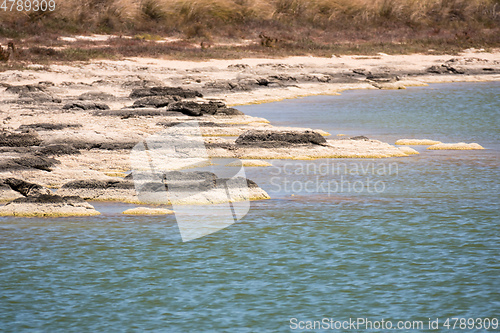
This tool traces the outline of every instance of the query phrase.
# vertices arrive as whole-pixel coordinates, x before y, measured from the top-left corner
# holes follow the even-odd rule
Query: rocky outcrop
[[[19,193],[25,197],[15,199],[5,205],[0,207],[0,216],[38,217],[52,217],[75,216],[90,216],[101,214],[95,210],[94,207],[79,197],[73,196],[63,196],[55,195],[48,189],[40,185],[15,178],[7,178],[0,182],[3,186],[8,185],[14,191]]]
[[[135,191],[134,183],[126,180],[77,180],[69,182],[63,185],[57,192],[58,195],[77,195],[87,200],[104,201],[138,202]]]
[[[465,74],[465,71],[457,68],[446,63],[443,64],[439,66],[435,65],[434,65],[428,68],[427,71],[428,73],[439,74]]]
[[[51,171],[53,166],[59,163],[56,159],[39,156],[26,155],[22,157],[16,158],[7,158],[0,160],[0,171],[10,171],[23,170],[36,169],[46,171]]]
[[[130,95],[130,98],[138,98],[152,96],[177,96],[183,98],[187,98],[204,97],[199,91],[177,87],[157,87],[145,88],[134,89]]]
[[[6,90],[6,92],[17,94],[32,92],[43,92],[47,91],[45,85],[41,84],[37,84],[33,85],[30,84],[26,85],[17,85],[8,86]]]
[[[126,109],[106,111],[95,111],[92,115],[107,117],[107,116],[114,117],[120,117],[121,119],[125,119],[141,117],[145,117],[164,116],[166,115],[166,110],[159,108],[132,108],[130,109]]]
[[[100,213],[94,209],[94,207],[79,197],[71,196],[62,197],[57,195],[41,195],[15,199],[0,208],[0,216],[31,217],[59,217],[82,216],[90,216],[99,215]]]
[[[19,96],[14,102],[18,103],[19,104],[27,104],[48,103],[60,103],[63,101],[59,98],[55,97],[49,93],[44,91],[26,91],[28,92],[23,92],[19,94]]]
[[[4,130],[0,130],[0,147],[23,147],[38,146],[42,141],[37,133],[33,130],[29,130],[25,132],[11,132]]]
[[[72,155],[76,155],[80,154],[80,151],[70,144],[52,144],[45,146],[41,147],[37,154],[39,154],[43,156],[53,156]]]
[[[131,107],[134,108],[142,108],[151,107],[158,108],[165,107],[174,102],[179,100],[180,99],[176,96],[147,96],[149,97],[144,97],[139,99],[135,101]]]
[[[11,187],[11,189],[19,193],[24,196],[52,195],[52,193],[49,189],[37,184],[24,181],[19,179],[13,178],[8,178],[3,180],[4,184],[5,184]]]
[[[259,146],[268,148],[273,147],[280,147],[293,144],[295,145],[300,144],[308,144],[321,145],[326,144],[326,139],[316,132],[307,130],[305,131],[283,131],[261,130],[250,130],[239,136],[235,143],[236,145],[255,146]]]
[[[109,110],[110,108],[109,106],[103,103],[95,102],[89,102],[77,101],[75,102],[68,103],[63,106],[64,111],[65,110],[77,109],[84,110]]]
[[[79,96],[78,95],[78,100],[82,100],[84,101],[88,100],[93,101],[113,101],[117,99],[114,95],[103,92],[86,92],[88,93],[84,93]]]
[[[20,193],[13,190],[12,189],[9,185],[5,184],[4,180],[0,178],[0,202],[6,202],[22,197]]]
[[[36,123],[32,124],[28,124],[19,126],[19,130],[22,130],[33,129],[38,131],[42,130],[49,131],[57,130],[61,130],[69,128],[81,128],[82,126],[83,125],[79,124],[57,123]]]
[[[198,117],[204,115],[214,115],[218,113],[220,109],[226,109],[224,103],[219,101],[200,102],[188,101],[179,101],[169,105],[166,111],[171,111],[180,112],[186,115]],[[232,112],[225,113],[228,111],[223,111],[223,114],[227,114]]]

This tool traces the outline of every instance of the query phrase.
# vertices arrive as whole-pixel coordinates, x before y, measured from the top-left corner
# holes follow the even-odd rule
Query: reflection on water
[[[121,212],[132,205],[95,203],[102,216],[89,218],[35,219],[0,218],[0,329],[6,331],[129,331],[155,330],[169,332],[259,332],[289,331],[290,317],[306,320],[365,318],[376,320],[421,320],[427,323],[428,318],[463,317],[481,318],[498,316],[500,307],[498,258],[500,254],[498,115],[500,108],[498,84],[442,85],[435,89],[419,88],[396,92],[366,91],[345,93],[341,96],[323,97],[244,107],[246,113],[260,115],[262,109],[304,125],[294,109],[308,108],[309,126],[359,134],[369,134],[376,138],[424,137],[448,142],[475,141],[490,149],[482,151],[422,151],[417,157],[384,159],[385,164],[397,163],[397,173],[354,173],[350,163],[369,170],[368,166],[381,160],[342,160],[349,166],[344,173],[321,173],[318,168],[298,175],[284,173],[285,161],[273,161],[273,168],[246,168],[247,176],[263,186],[275,199],[253,203],[250,212],[244,219],[221,231],[191,242],[182,243],[174,216],[149,217],[121,216]],[[329,193],[318,188],[287,191],[274,185],[280,181],[338,180],[340,176],[351,183],[367,178],[384,183],[384,191],[377,193],[346,191]],[[298,163],[319,165],[325,161],[303,161]],[[364,104],[373,117],[357,107]],[[278,177],[273,184],[270,177]]]

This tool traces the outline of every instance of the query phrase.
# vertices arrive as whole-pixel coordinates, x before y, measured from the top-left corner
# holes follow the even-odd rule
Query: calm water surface
[[[251,212],[236,224],[212,235],[182,244],[174,217],[124,217],[119,214],[131,205],[94,203],[102,215],[94,218],[27,219],[0,218],[0,331],[81,332],[159,331],[168,332],[289,332],[291,318],[306,320],[365,318],[372,320],[423,320],[451,317],[500,318],[500,229],[499,225],[500,153],[500,83],[470,84],[436,85],[399,91],[350,91],[338,96],[313,97],[276,103],[239,107],[247,114],[264,117],[279,125],[303,126],[325,129],[333,134],[364,135],[392,143],[399,138],[426,138],[450,142],[476,142],[488,149],[480,151],[427,151],[421,146],[419,156],[378,160],[321,160],[310,162],[274,161],[271,168],[246,168],[247,175],[269,192],[273,200],[252,203]]]

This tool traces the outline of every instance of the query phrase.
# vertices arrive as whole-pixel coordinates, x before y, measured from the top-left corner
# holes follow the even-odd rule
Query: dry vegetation
[[[58,0],[55,12],[0,12],[0,43],[11,39],[24,46],[17,58],[23,60],[42,59],[75,60],[85,60],[93,58],[141,55],[153,56],[164,55],[180,58],[209,58],[240,57],[244,55],[264,55],[273,56],[307,54],[328,55],[335,53],[406,53],[434,49],[440,52],[454,52],[469,47],[483,48],[498,47],[500,43],[500,0],[64,0]],[[97,33],[143,37],[133,39],[117,38],[110,43],[80,42],[65,48],[56,36]],[[247,39],[258,41],[261,32],[277,41],[263,46],[259,44],[233,47],[221,46],[208,48],[192,47],[201,43],[209,43]],[[175,36],[183,40],[175,43],[154,43],[158,36]]]

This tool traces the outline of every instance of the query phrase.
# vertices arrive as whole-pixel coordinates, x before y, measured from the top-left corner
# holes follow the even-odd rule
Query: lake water
[[[306,161],[273,161],[273,168],[246,168],[247,176],[269,192],[273,200],[254,202],[248,215],[232,226],[203,238],[182,243],[174,217],[121,217],[120,212],[132,206],[126,204],[94,203],[102,216],[89,218],[38,219],[0,218],[0,331],[81,332],[135,331],[188,332],[290,332],[295,325],[326,319],[346,321],[362,318],[374,322],[422,321],[426,326],[412,331],[428,331],[428,321],[438,318],[441,331],[446,318],[500,318],[500,300],[500,206],[500,82],[435,85],[398,91],[348,91],[339,96],[319,96],[240,108],[246,114],[268,118],[273,124],[318,128],[337,134],[362,135],[392,143],[401,138],[426,138],[449,142],[477,142],[487,149],[474,151],[428,151],[423,147],[417,147],[421,154],[412,157],[375,160],[350,159]],[[485,331],[475,326],[462,330],[457,327],[453,331]],[[357,331],[388,331],[383,329],[366,330],[362,325]],[[333,331],[323,327],[314,331]]]

